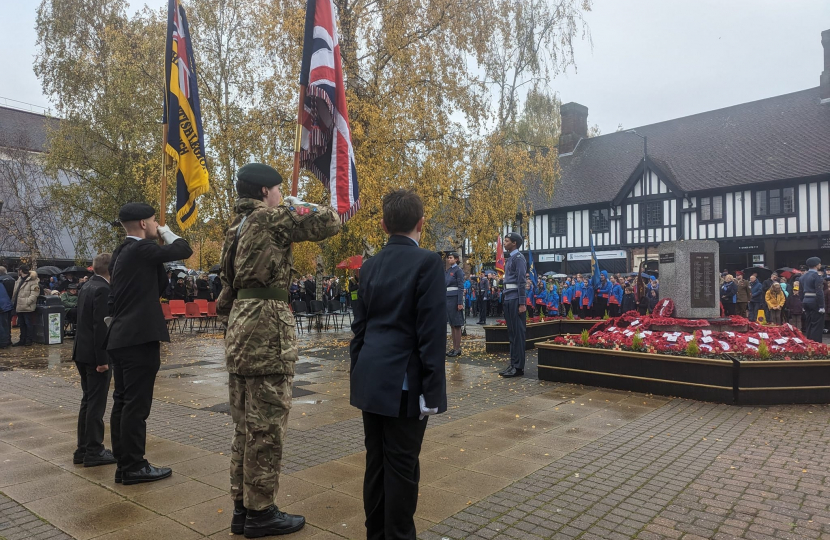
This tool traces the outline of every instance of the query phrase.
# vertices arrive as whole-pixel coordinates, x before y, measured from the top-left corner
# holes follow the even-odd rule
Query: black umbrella
[[[741,271],[746,280],[753,274],[757,274],[757,280],[762,281],[768,280],[771,276],[773,272],[771,269],[764,267],[749,267]]]
[[[55,266],[44,266],[36,269],[37,275],[47,277],[54,276],[58,275],[62,273],[61,269]]]
[[[66,274],[93,274],[87,268],[76,266],[71,266],[61,271],[61,273]]]
[[[215,264],[209,269],[210,273],[219,273],[221,270],[221,268],[219,264]]]

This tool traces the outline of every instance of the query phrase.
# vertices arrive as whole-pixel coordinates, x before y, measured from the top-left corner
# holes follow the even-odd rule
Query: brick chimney
[[[580,104],[573,102],[560,105],[561,123],[561,134],[559,140],[559,155],[572,153],[580,139],[587,138],[587,126],[588,108]]]
[[[822,104],[830,104],[830,30],[826,30],[821,33],[823,49],[824,49],[824,69],[820,77],[820,98]]]

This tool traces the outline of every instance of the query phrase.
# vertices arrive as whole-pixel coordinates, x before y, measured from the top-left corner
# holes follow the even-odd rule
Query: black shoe
[[[84,463],[85,451],[75,451],[73,454],[73,464],[76,465],[80,465]]]
[[[518,370],[515,370],[517,369],[511,367],[510,369],[502,373],[500,373],[500,376],[504,378],[508,378],[517,377],[518,375]]]
[[[460,357],[462,355],[462,351],[459,349],[457,350],[455,350],[455,355],[453,356]]]
[[[165,467],[156,467],[148,464],[143,467],[135,471],[130,471],[122,472],[122,481],[123,485],[131,485],[140,483],[144,483],[156,481],[172,476],[172,469]]]
[[[114,480],[116,484],[121,484],[122,482],[122,470],[119,466],[118,468],[117,466],[115,474],[115,478]]]
[[[498,372],[499,375],[503,375],[513,369],[511,365],[508,365],[508,366]]]
[[[453,357],[457,356],[457,354],[455,350],[451,349],[446,355],[448,357]]]
[[[247,511],[243,502],[238,500],[239,501],[234,501],[234,508],[231,525],[231,533],[235,535],[243,534],[245,528]]]
[[[88,456],[84,458],[82,462],[85,467],[93,467],[97,466],[113,464],[117,463],[116,459],[113,455],[110,450],[104,449],[101,453],[95,456],[90,457]]]
[[[287,514],[279,511],[274,504],[261,511],[248,510],[244,527],[244,534],[246,538],[256,538],[265,536],[289,534],[301,530],[305,524],[305,519],[303,516]]]

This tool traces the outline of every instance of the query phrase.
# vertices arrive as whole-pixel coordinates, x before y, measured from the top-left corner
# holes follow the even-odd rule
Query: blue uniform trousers
[[[518,313],[519,301],[516,297],[515,299],[504,300],[504,313],[506,325],[508,329],[510,347],[510,363],[513,368],[524,371],[526,356],[525,352],[526,332],[526,313]]]

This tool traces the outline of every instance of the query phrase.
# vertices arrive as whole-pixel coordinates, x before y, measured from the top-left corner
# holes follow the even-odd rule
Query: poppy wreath
[[[704,320],[677,319],[666,317],[641,316],[632,311],[619,317],[602,321],[590,328],[587,344],[588,348],[596,348],[680,355],[686,355],[690,343],[694,341],[698,348],[697,356],[707,358],[725,358],[725,354],[745,360],[792,360],[830,358],[830,347],[810,340],[798,329],[789,324],[770,327],[751,322],[739,316],[731,317],[731,326],[748,328],[747,332],[729,331],[713,331],[705,327],[710,325]],[[553,343],[572,346],[585,346],[579,336],[570,335],[554,337]],[[672,326],[689,329],[687,331],[652,331],[651,327],[661,327]]]
[[[671,317],[674,312],[675,306],[673,300],[666,298],[659,301],[654,312],[655,315],[659,317]]]

